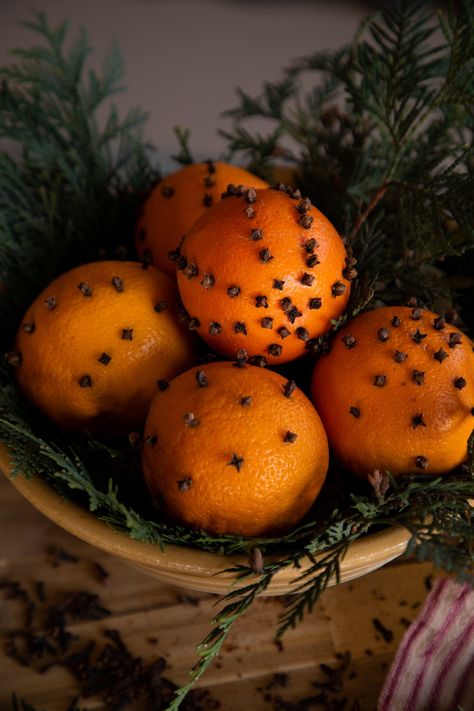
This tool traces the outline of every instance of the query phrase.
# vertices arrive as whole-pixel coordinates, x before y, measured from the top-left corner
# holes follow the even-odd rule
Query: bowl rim
[[[0,470],[23,497],[50,520],[81,540],[101,550],[118,557],[135,567],[151,571],[158,577],[179,577],[184,587],[188,578],[191,588],[194,578],[210,578],[219,574],[219,579],[227,584],[235,578],[235,574],[224,569],[248,563],[248,558],[243,554],[226,555],[207,551],[192,547],[167,544],[162,548],[158,544],[135,540],[125,532],[119,531],[78,504],[64,497],[44,480],[38,476],[28,478],[20,474],[12,478],[12,462],[7,446],[0,442]],[[352,570],[356,568],[367,572],[399,556],[405,551],[410,535],[407,529],[398,524],[365,536],[351,543],[340,565],[341,579],[350,579]],[[275,577],[280,585],[289,585],[312,564],[303,560],[301,568],[290,567],[279,571]]]

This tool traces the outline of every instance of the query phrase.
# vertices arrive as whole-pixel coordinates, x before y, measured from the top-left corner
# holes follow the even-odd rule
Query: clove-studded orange
[[[168,176],[153,189],[145,202],[137,225],[136,236],[136,248],[139,258],[153,263],[163,271],[174,278],[175,268],[168,256],[177,246],[196,220],[210,207],[220,201],[221,195],[226,189],[229,183],[235,183],[257,188],[267,187],[267,183],[242,168],[221,162],[208,161],[189,165]]]
[[[474,361],[473,344],[460,330],[432,312],[415,307],[384,307],[359,315],[337,333],[329,353],[321,357],[315,368],[312,383],[312,396],[324,424],[333,450],[346,469],[364,478],[378,469],[396,474],[413,472],[435,474],[446,472],[461,464],[466,459],[468,438],[474,428]]]
[[[271,535],[288,531],[305,515],[321,489],[328,466],[328,450],[327,439],[319,416],[308,398],[293,383],[274,372],[241,363],[217,362],[193,368],[171,381],[168,389],[155,395],[145,426],[142,462],[145,479],[153,497],[171,518],[196,529],[203,529],[213,534],[233,534],[247,536]]]
[[[87,430],[114,433],[142,426],[153,396],[163,381],[175,376],[195,362],[195,344],[191,334],[179,323],[175,311],[178,300],[176,285],[165,275],[153,268],[144,269],[139,262],[104,261],[80,266],[58,277],[41,293],[27,310],[18,331],[15,352],[8,357],[16,367],[17,382],[25,396],[61,428],[72,431]]]
[[[332,319],[342,314],[346,307],[350,291],[350,281],[356,274],[353,259],[348,256],[341,238],[331,223],[296,190],[280,185],[278,189],[244,190],[229,185],[227,197],[200,218],[186,236],[181,246],[178,261],[178,284],[183,303],[191,318],[190,328],[195,328],[211,347],[220,353],[232,357],[243,347],[253,358],[264,359],[272,365],[292,360],[304,354],[316,338],[328,330]]]

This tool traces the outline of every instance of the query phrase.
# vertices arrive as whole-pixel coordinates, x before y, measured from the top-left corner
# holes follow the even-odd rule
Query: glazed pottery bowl
[[[225,556],[188,547],[168,544],[163,551],[156,545],[133,540],[125,533],[117,531],[93,514],[63,497],[39,477],[27,478],[20,475],[11,480],[11,464],[6,446],[0,444],[0,468],[14,486],[36,509],[62,528],[83,541],[162,581],[188,589],[219,594],[227,593],[236,577],[230,573],[219,573],[224,569],[248,562],[244,555]],[[341,582],[347,582],[379,568],[404,553],[409,537],[408,531],[401,526],[394,526],[366,536],[352,543],[341,564],[340,576]],[[277,573],[264,594],[269,595],[284,595],[292,592],[292,582],[305,570],[304,563],[301,569],[290,568]]]

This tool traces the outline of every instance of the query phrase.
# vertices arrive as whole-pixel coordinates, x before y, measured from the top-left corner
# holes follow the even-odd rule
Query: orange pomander
[[[26,312],[18,332],[15,352],[9,356],[16,369],[17,382],[24,395],[62,429],[73,431],[87,430],[116,434],[142,426],[154,394],[164,381],[177,375],[196,361],[196,345],[191,335],[178,321],[176,314],[178,296],[175,284],[165,275],[153,268],[145,269],[137,262],[103,261],[80,266],[58,277],[40,294]]]
[[[180,243],[182,238],[201,215],[211,206],[219,202],[229,183],[234,183],[256,188],[267,187],[267,183],[242,168],[221,162],[208,161],[203,163],[195,163],[185,167],[168,176],[154,188],[144,204],[141,216],[137,224],[136,237],[136,248],[139,258],[153,263],[170,276],[175,277],[175,268],[168,256]]]
[[[183,240],[178,261],[178,284],[183,303],[191,318],[190,327],[196,329],[209,346],[225,356],[234,357],[239,349],[245,349],[253,359],[265,360],[272,365],[286,362],[302,356],[318,337],[330,328],[331,321],[344,313],[349,297],[351,280],[356,274],[340,237],[331,223],[296,190],[289,188],[244,191],[230,185],[229,196],[201,217]]]
[[[412,472],[439,474],[453,469],[466,459],[468,438],[474,428],[474,355],[472,342],[456,328],[435,314],[419,308],[387,307],[367,312],[355,318],[337,334],[328,355],[322,356],[315,367],[312,383],[312,396],[325,427],[333,450],[346,469],[364,478],[376,470],[398,474]]]
[[[309,399],[290,381],[271,371],[249,366],[236,367],[230,362],[215,362],[186,372],[172,381],[164,392],[157,393],[146,421],[142,459],[145,480],[153,496],[169,517],[193,528],[205,530],[214,535],[227,534],[254,536],[280,534],[293,528],[307,512],[321,489],[328,467],[328,450],[327,439],[319,417]]]

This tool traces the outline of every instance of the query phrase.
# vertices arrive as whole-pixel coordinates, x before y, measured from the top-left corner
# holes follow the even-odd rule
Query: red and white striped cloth
[[[379,701],[378,711],[474,711],[474,590],[467,585],[461,585],[446,579],[439,579],[435,583],[418,618],[413,622],[403,639],[391,668]]]

